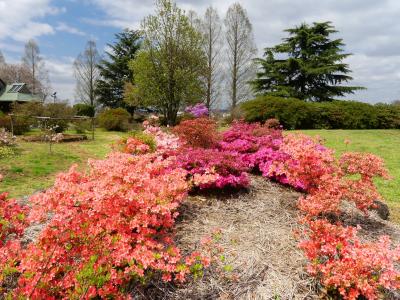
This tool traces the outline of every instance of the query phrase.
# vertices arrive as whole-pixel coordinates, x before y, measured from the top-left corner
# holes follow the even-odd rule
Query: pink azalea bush
[[[185,111],[190,114],[197,118],[202,117],[206,117],[209,115],[209,111],[205,104],[201,103],[199,103],[197,104],[192,106],[188,106]]]
[[[259,170],[264,173],[272,162],[279,159],[286,159],[286,155],[282,155],[285,157],[279,157],[283,154],[279,151],[283,138],[281,130],[272,129],[257,123],[250,124],[242,122],[235,122],[229,129],[224,132],[222,140],[219,144],[219,148],[225,151],[231,151],[239,153],[241,158],[248,166],[252,170]]]
[[[178,166],[186,170],[193,179],[194,186],[198,186],[203,189],[206,188],[223,188],[227,187],[238,188],[247,187],[249,184],[249,180],[247,172],[248,168],[237,153],[233,152],[223,151],[217,149],[185,148],[178,153],[177,158]]]

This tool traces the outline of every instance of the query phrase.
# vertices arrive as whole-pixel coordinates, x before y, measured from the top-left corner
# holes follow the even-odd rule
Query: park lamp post
[[[58,92],[54,92],[51,96],[53,99],[53,103],[55,104],[56,103],[57,93]]]

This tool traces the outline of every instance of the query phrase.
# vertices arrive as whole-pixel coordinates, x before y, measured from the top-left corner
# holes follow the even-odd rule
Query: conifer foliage
[[[318,102],[327,101],[331,101],[336,97],[340,97],[363,88],[354,86],[340,85],[351,81],[352,77],[348,75],[351,71],[348,65],[344,61],[350,54],[343,51],[344,44],[342,39],[332,39],[331,35],[337,32],[330,22],[314,23],[310,25],[304,23],[297,27],[285,30],[289,33],[289,37],[285,38],[282,43],[270,48],[265,49],[264,58],[260,58],[256,60],[260,67],[257,77],[253,82],[253,86],[255,91],[261,94],[271,94],[286,97],[292,97],[308,101],[314,101]]]

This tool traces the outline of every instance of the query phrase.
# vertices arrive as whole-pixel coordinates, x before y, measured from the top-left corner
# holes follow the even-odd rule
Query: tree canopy
[[[125,84],[133,79],[133,70],[127,67],[130,60],[134,59],[141,46],[142,41],[142,37],[139,31],[126,29],[123,32],[115,34],[116,40],[115,44],[108,44],[111,50],[105,53],[107,58],[100,61],[98,67],[100,71],[100,77],[97,81],[96,86],[96,93],[98,97],[98,101],[105,106],[114,108],[119,107],[124,107],[127,105],[124,101],[124,90]]]
[[[289,33],[289,37],[283,39],[282,43],[270,48],[265,49],[264,58],[255,59],[261,69],[257,74],[257,78],[252,82],[255,92],[262,94],[269,94],[287,97],[293,97],[308,101],[330,101],[363,88],[355,86],[343,85],[341,84],[351,81],[352,77],[348,75],[351,71],[348,65],[344,61],[350,54],[343,51],[344,44],[342,39],[332,39],[331,35],[337,32],[330,22],[324,22],[320,23],[314,22],[311,26],[304,23],[297,27],[285,30]]]
[[[131,62],[130,66],[134,74],[134,89],[137,93],[137,98],[159,108],[164,115],[166,122],[171,125],[175,124],[179,108],[187,104],[201,101],[204,95],[204,91],[201,77],[204,72],[206,61],[202,47],[202,35],[193,28],[184,12],[177,7],[175,3],[169,0],[157,0],[157,13],[148,17],[142,22],[144,37],[143,47],[135,59]]]

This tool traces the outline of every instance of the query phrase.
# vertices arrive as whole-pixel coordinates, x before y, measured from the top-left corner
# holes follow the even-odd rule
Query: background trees
[[[25,52],[22,58],[21,73],[25,72],[28,78],[24,78],[24,82],[28,84],[28,86],[33,94],[39,95],[44,101],[50,93],[50,83],[47,70],[43,58],[40,54],[40,50],[38,45],[36,41],[31,39],[25,45]]]
[[[220,86],[223,79],[221,60],[221,51],[223,46],[222,39],[222,25],[217,11],[211,6],[207,8],[207,9],[203,18],[200,23],[200,30],[203,36],[203,50],[207,60],[204,72],[205,90],[205,104],[209,110],[214,105],[215,105],[220,95]]]
[[[248,83],[252,76],[254,70],[252,60],[256,52],[256,48],[252,30],[252,26],[247,15],[247,13],[239,3],[234,3],[228,10],[224,21],[226,29],[227,52],[228,60],[228,80],[230,99],[230,106],[233,111],[237,104],[245,99],[249,96],[250,90]]]
[[[0,66],[4,64],[5,64],[5,59],[3,54],[0,49]]]
[[[264,57],[257,60],[261,70],[257,75],[257,79],[253,81],[254,89],[257,93],[266,94],[272,94],[287,97],[293,97],[304,100],[313,101],[330,101],[339,96],[343,96],[354,91],[363,88],[351,86],[340,85],[353,79],[347,74],[351,72],[348,66],[342,61],[351,54],[342,53],[344,44],[342,39],[331,39],[331,35],[337,32],[330,22],[314,23],[312,25],[302,24],[300,26],[285,30],[289,33],[289,37],[284,39],[282,43],[274,47],[265,49]]]
[[[141,32],[127,29],[122,32],[115,35],[116,39],[115,44],[108,44],[111,50],[106,52],[107,59],[102,59],[99,64],[100,76],[96,83],[96,93],[99,103],[112,108],[126,106],[126,104],[123,100],[124,96],[124,87],[127,82],[132,81],[134,75],[132,71],[128,66],[129,61],[135,58],[136,54],[140,47],[142,42]]]
[[[26,43],[23,56],[20,63],[11,64],[7,62],[0,51],[0,78],[8,84],[19,82],[26,83],[31,92],[32,93],[37,95],[44,100],[50,94],[50,83],[47,70],[43,59],[40,53],[39,45],[33,40],[31,40]]]
[[[100,60],[100,56],[96,47],[96,43],[93,41],[88,41],[85,50],[80,54],[78,56],[74,62],[74,73],[76,80],[76,92],[77,96],[80,101],[93,106],[97,105],[97,100],[95,92],[95,86],[96,82],[99,78],[100,72],[98,66]]]
[[[139,97],[145,101],[160,108],[165,118],[167,124],[175,125],[178,110],[183,104],[201,101],[204,92],[202,87],[201,76],[205,66],[205,58],[202,49],[202,35],[193,28],[182,10],[177,7],[175,3],[168,0],[158,0],[156,14],[145,18],[142,23],[142,28],[144,36],[143,48],[130,65],[134,75],[134,84]]]

